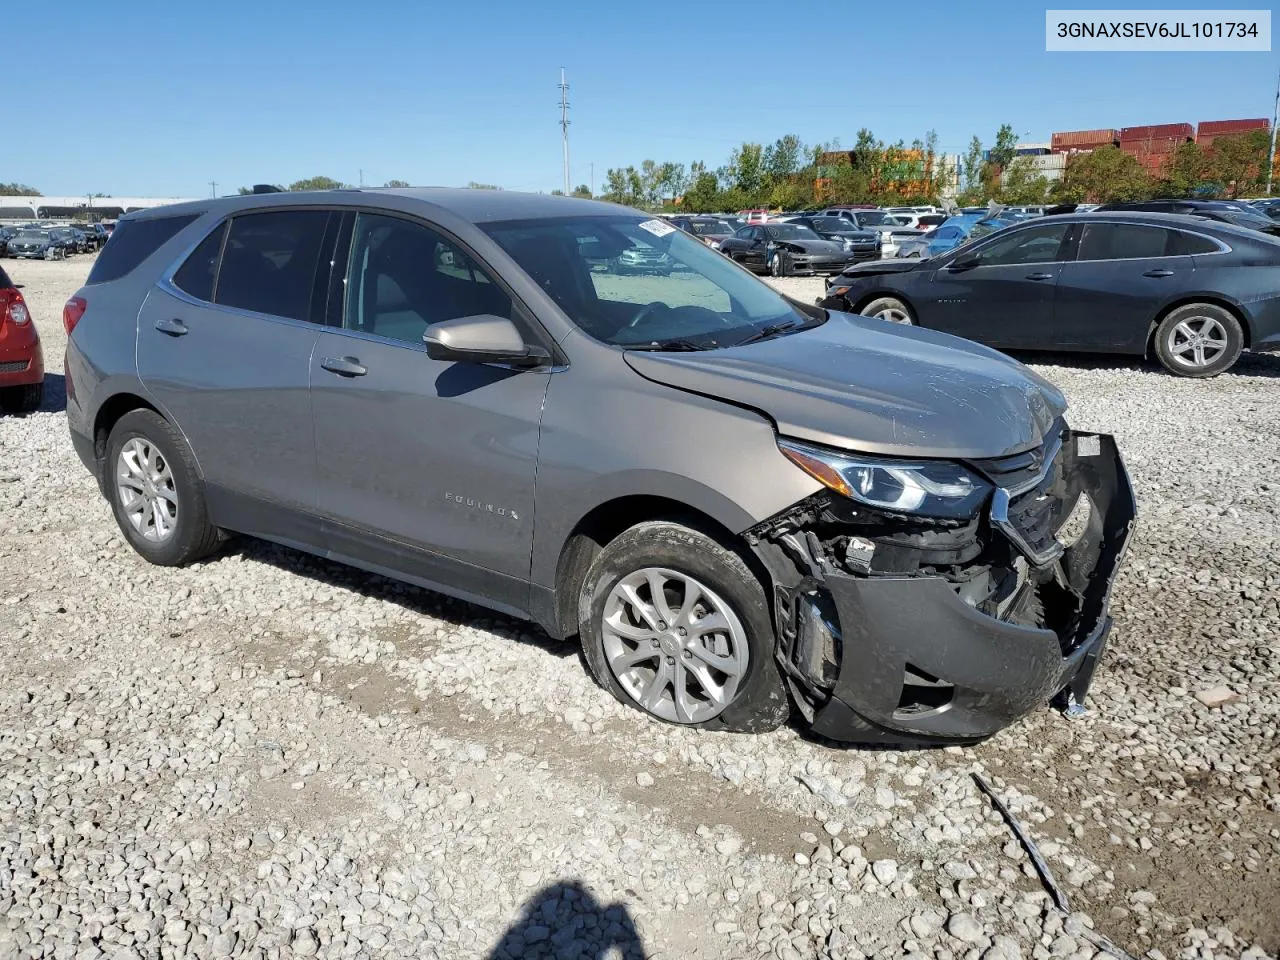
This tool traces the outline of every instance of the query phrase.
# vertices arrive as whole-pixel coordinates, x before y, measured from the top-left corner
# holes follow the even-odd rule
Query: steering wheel
[[[663,302],[659,301],[654,301],[647,304],[639,310],[627,325],[630,330],[641,326],[643,322],[651,317],[660,309],[670,310],[671,308]]]

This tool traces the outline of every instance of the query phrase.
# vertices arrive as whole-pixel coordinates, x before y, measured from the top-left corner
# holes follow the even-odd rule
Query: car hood
[[[781,435],[846,449],[891,456],[969,459],[1005,456],[1037,447],[1066,407],[1065,398],[1054,386],[1022,365],[986,347],[945,334],[834,312],[828,321],[816,328],[741,347],[690,353],[627,352],[625,361],[639,374],[652,381],[756,410],[773,420]]]
[[[825,238],[838,242],[843,239],[847,239],[857,243],[867,243],[878,242],[880,236],[878,231],[869,230],[864,230],[845,232],[824,234]]]
[[[851,266],[844,270],[842,276],[853,278],[861,276],[908,272],[918,267],[918,261],[902,260],[890,260],[869,261]],[[840,278],[833,278],[833,283]]]
[[[821,239],[812,240],[808,239],[802,240],[783,240],[777,242],[789,246],[802,248],[806,254],[825,256],[840,256],[845,252],[842,244],[836,241]]]

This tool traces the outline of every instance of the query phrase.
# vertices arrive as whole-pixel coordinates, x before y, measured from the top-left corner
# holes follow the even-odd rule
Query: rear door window
[[[85,283],[90,284],[114,281],[130,273],[151,255],[183,229],[199,218],[200,214],[168,217],[155,217],[139,220],[124,220],[117,224],[108,243],[104,246]]]
[[[218,262],[221,253],[223,240],[226,232],[226,223],[224,222],[205,238],[188,257],[172,277],[174,285],[191,296],[206,302],[212,302]]]
[[[236,217],[230,222],[218,272],[214,300],[219,305],[296,320],[311,320],[314,301],[325,292],[328,273],[327,261],[322,265],[320,254],[330,216],[329,211],[306,209],[246,214]]]
[[[1121,259],[1146,259],[1175,255],[1174,250],[1176,243],[1174,231],[1145,225],[1117,223],[1090,223],[1085,225],[1077,256],[1079,261],[1091,261]]]

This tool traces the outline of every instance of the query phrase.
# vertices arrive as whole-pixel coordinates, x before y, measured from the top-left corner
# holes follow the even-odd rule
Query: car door
[[[1145,352],[1150,323],[1160,305],[1191,284],[1193,258],[1180,252],[1177,231],[1146,224],[1099,221],[1084,224],[1074,260],[1065,264],[1059,281],[1054,323],[1054,343],[1075,349],[1137,353]]]
[[[743,262],[750,244],[750,238],[753,227],[749,226],[743,226],[736,230],[732,236],[722,243],[721,251],[737,261]]]
[[[972,246],[963,247],[943,259],[934,270],[929,283],[921,288],[922,302],[916,306],[921,324],[994,346],[1012,348],[1033,346],[1051,325],[1057,281],[1063,267],[1063,253],[1071,223],[1058,221],[1046,224],[1000,232]]]
[[[325,209],[291,209],[240,214],[216,226],[173,271],[166,274],[148,296],[138,316],[137,364],[140,378],[154,400],[186,436],[203,475],[212,521],[222,527],[296,543],[312,543],[317,536],[315,454],[308,387],[311,352],[319,337],[329,266],[326,245],[331,248],[337,218]]]
[[[503,286],[454,238],[417,220],[361,212],[351,222],[343,292],[334,297],[336,324],[321,335],[312,359],[310,380],[319,482],[319,507],[327,519],[332,551],[370,569],[392,571],[462,597],[483,597],[515,613],[526,610],[534,520],[534,485],[540,423],[550,368],[523,370],[509,366],[432,360],[421,339],[429,323],[488,313],[511,318],[534,339],[538,334]]]

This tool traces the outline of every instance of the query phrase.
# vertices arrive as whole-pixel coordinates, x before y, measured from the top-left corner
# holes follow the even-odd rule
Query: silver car
[[[83,287],[67,304],[67,414],[73,445],[109,500],[125,539],[154,564],[185,565],[213,552],[232,534],[260,537],[488,606],[580,644],[595,679],[619,700],[665,722],[742,731],[767,731],[797,712],[825,737],[874,743],[975,742],[1050,700],[1066,707],[1082,701],[1109,634],[1108,597],[1134,518],[1134,495],[1112,438],[1068,428],[1062,394],[1014,360],[957,338],[791,301],[673,225],[625,208],[584,200],[467,190],[371,190],[255,195],[158,208],[123,217]]]

